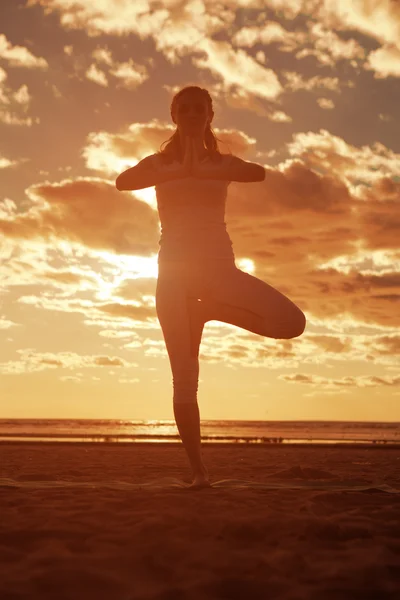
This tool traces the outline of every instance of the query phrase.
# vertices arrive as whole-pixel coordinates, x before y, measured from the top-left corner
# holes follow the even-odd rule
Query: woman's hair
[[[174,158],[181,159],[182,157],[182,150],[180,142],[180,137],[177,128],[172,136],[161,144],[159,153],[166,163],[170,163]],[[172,100],[170,108],[171,117],[176,109],[178,101],[185,92],[195,90],[201,93],[206,100],[209,113],[213,114],[212,98],[206,89],[196,86],[186,86],[176,93]],[[221,154],[218,147],[218,139],[215,135],[209,122],[204,133],[204,142],[210,156],[214,160],[221,160]],[[165,144],[167,144],[164,149],[161,147]]]

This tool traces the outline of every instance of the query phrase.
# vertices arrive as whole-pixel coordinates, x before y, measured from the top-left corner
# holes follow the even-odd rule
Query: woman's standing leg
[[[205,324],[202,304],[198,300],[194,291],[194,295],[190,296],[184,280],[179,273],[167,273],[165,269],[160,269],[156,293],[156,310],[163,334],[170,362],[173,379],[173,406],[175,419],[182,442],[186,451],[192,468],[194,480],[192,485],[197,488],[209,485],[207,470],[203,462],[201,451],[200,416],[197,398],[199,371],[199,350],[203,329]]]

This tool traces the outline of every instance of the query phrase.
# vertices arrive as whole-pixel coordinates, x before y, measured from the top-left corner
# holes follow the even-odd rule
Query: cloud
[[[59,269],[48,270],[43,272],[43,279],[42,283],[44,284],[48,281],[56,283],[60,287],[67,286],[69,289],[72,285],[74,287],[75,291],[88,289],[85,285],[91,277],[89,273],[79,272],[75,272],[73,267],[67,270]]]
[[[400,214],[399,208],[400,204],[400,182],[394,182],[391,178],[382,177],[370,189],[366,189],[363,194],[364,202],[359,204],[357,208],[360,220],[360,225],[366,230],[365,241],[365,247],[370,250],[383,248],[396,250],[400,254],[399,250]],[[400,263],[396,263],[398,269]]]
[[[255,24],[251,26],[245,26],[236,31],[232,39],[233,44],[242,47],[253,47],[257,44],[261,44],[265,46],[277,43],[280,51],[285,52],[291,52],[306,42],[307,36],[306,32],[302,31],[291,31],[286,29],[279,23],[275,21],[267,20],[259,24]]]
[[[340,87],[339,78],[325,77],[315,76],[307,80],[304,79],[300,73],[295,72],[283,71],[283,74],[287,82],[285,86],[285,90],[297,91],[302,90],[310,91],[317,88],[323,88],[331,90],[329,91],[340,92]]]
[[[387,122],[391,122],[393,121],[393,117],[390,115],[382,113],[381,112],[378,116],[380,121]]]
[[[20,326],[21,325],[10,320],[5,318],[4,316],[0,316],[0,330],[10,329],[11,328],[16,326]]]
[[[137,64],[131,58],[128,61],[119,63],[112,69],[110,69],[110,74],[119,80],[121,86],[129,90],[134,90],[148,79],[149,75],[147,69],[142,65]]]
[[[0,363],[0,373],[4,374],[13,375],[43,371],[49,369],[67,369],[72,370],[76,369],[114,366],[121,367],[131,367],[135,365],[119,357],[114,357],[90,355],[81,355],[71,352],[62,352],[58,353],[46,352],[38,352],[32,349],[16,350],[20,356],[19,360],[9,361]]]
[[[16,213],[15,205],[3,203],[3,215],[0,219],[0,232],[12,239],[41,239],[50,242],[54,240],[66,240],[72,243],[82,244],[90,248],[120,253],[145,255],[152,251],[156,246],[159,235],[158,218],[155,212],[145,203],[135,199],[134,195],[122,194],[116,190],[115,185],[104,180],[92,178],[78,178],[74,180],[64,180],[59,183],[46,183],[34,185],[28,188],[26,192],[32,204],[25,212]]]
[[[109,66],[113,66],[113,60],[111,51],[107,48],[98,47],[92,52],[92,56],[97,62],[105,64]]]
[[[327,378],[315,375],[296,374],[294,375],[282,375],[278,378],[287,382],[297,384],[305,384],[315,386],[321,389],[335,389],[342,390],[346,388],[361,388],[376,387],[384,385],[387,386],[400,386],[400,376],[394,377],[358,376],[360,377],[351,376],[339,378]]]
[[[364,68],[375,71],[375,78],[380,79],[391,77],[400,77],[400,41],[398,46],[387,46],[378,49],[372,52],[368,55],[368,60]]]
[[[163,143],[169,139],[176,129],[175,125],[163,123],[157,119],[144,123],[133,123],[120,133],[111,133],[106,131],[92,132],[88,134],[86,144],[82,151],[82,155],[85,159],[87,168],[98,171],[108,175],[115,175],[136,164],[145,157],[158,151]],[[242,132],[215,128],[214,132],[221,143],[219,144],[221,152],[226,153],[230,152],[243,156],[252,149],[256,141]]]
[[[62,295],[58,295],[53,291],[45,296],[25,295],[18,297],[18,303],[49,311],[82,314],[85,318],[84,324],[109,329],[114,328],[129,331],[131,336],[137,337],[137,329],[157,329],[155,305],[146,304],[143,300],[139,306],[140,292],[136,294],[135,303],[120,302],[106,303],[102,302],[97,299],[80,299],[81,290],[76,289],[70,283],[70,294],[66,297]],[[76,297],[68,297],[74,293]],[[155,291],[155,286],[153,286],[153,294]],[[102,268],[106,269],[103,263]],[[94,292],[99,290],[90,290]]]
[[[270,120],[275,122],[284,123],[292,122],[292,118],[288,115],[282,111],[273,111],[269,116]]]
[[[23,245],[19,239],[3,235],[1,246],[1,282],[5,289],[9,290],[14,286],[40,286],[58,291],[61,295],[82,293],[90,291],[94,293],[102,283],[101,275],[94,269],[89,269],[82,266],[81,261],[74,253],[72,246],[64,241],[59,240],[47,245],[43,239],[39,238],[24,239]],[[0,205],[0,219],[9,219],[15,208],[15,204],[9,200]],[[2,210],[2,206],[9,206],[9,210]]]
[[[318,105],[323,109],[329,110],[334,108],[335,105],[334,104],[332,100],[325,98],[318,98],[317,101]]]
[[[128,331],[117,331],[110,329],[107,330],[99,331],[99,335],[103,337],[115,339],[119,339],[132,337],[132,332]]]
[[[273,100],[277,99],[282,91],[282,87],[276,74],[262,65],[250,55],[240,49],[233,49],[230,43],[211,39],[212,35],[224,30],[233,23],[235,12],[233,8],[222,11],[211,3],[207,3],[207,12],[202,6],[192,2],[183,7],[170,2],[155,4],[151,2],[143,6],[124,0],[120,3],[117,11],[108,3],[94,6],[89,0],[77,0],[72,7],[70,0],[31,0],[28,5],[40,4],[45,6],[47,12],[56,11],[61,13],[61,25],[67,28],[78,29],[84,28],[90,35],[95,36],[104,33],[118,35],[134,33],[142,40],[151,37],[155,42],[157,51],[162,52],[169,61],[175,64],[187,55],[193,55],[191,62],[200,69],[206,69],[218,77],[226,89],[237,87],[246,91],[246,96],[258,95],[262,98]],[[142,65],[138,65],[131,59],[110,69],[110,73],[121,80],[123,86],[133,90],[148,78],[147,68]],[[100,60],[110,62],[110,57],[103,53],[97,55]]]
[[[10,67],[21,67],[39,69],[48,69],[48,62],[43,58],[35,57],[27,48],[20,46],[14,46],[9,42],[4,34],[0,34],[0,58],[6,61]]]
[[[367,189],[374,185],[382,187],[384,179],[389,178],[394,184],[394,179],[400,171],[400,156],[379,142],[375,142],[369,146],[365,145],[359,148],[346,142],[343,138],[336,136],[324,129],[317,132],[298,133],[293,136],[293,141],[288,144],[287,148],[290,155],[295,157],[311,168],[328,173],[344,182],[349,188],[353,194],[363,199]],[[394,194],[397,188],[395,185]]]
[[[97,366],[116,366],[120,367],[122,366],[126,366],[126,362],[124,361],[120,358],[114,357],[116,358],[111,358],[107,356],[99,356],[94,359],[94,364]]]
[[[104,88],[113,88],[112,83],[114,83],[116,88],[124,88],[131,91],[135,90],[149,79],[149,71],[147,66],[134,61],[131,57],[124,61],[119,61],[114,59],[111,51],[108,47],[104,47],[97,45],[90,54],[74,53],[74,46],[64,46],[64,52],[69,58],[68,62],[72,64],[75,75],[79,80],[86,79]],[[150,57],[146,57],[146,62],[152,65],[155,61]]]
[[[194,65],[200,68],[210,70],[213,74],[220,75],[225,87],[233,86],[237,86],[249,96],[256,95],[262,98],[271,99],[277,99],[283,90],[278,78],[273,69],[267,69],[261,65],[244,51],[232,49],[228,42],[216,42],[212,40],[204,40],[200,46],[204,53],[202,57],[192,59]]]
[[[400,7],[398,3],[391,0],[370,0],[366,3],[365,0],[325,0],[321,3],[318,3],[314,0],[315,10],[314,15],[322,20],[327,27],[345,30],[355,30],[379,41],[383,43],[387,43],[400,44]]]
[[[137,63],[131,58],[126,61],[119,62],[113,59],[111,51],[108,48],[98,47],[92,53],[92,57],[106,70],[109,77],[113,77],[118,80],[117,87],[122,87],[130,90],[134,90],[148,79],[149,75],[147,67]],[[108,81],[105,72],[96,65],[92,64],[86,73],[86,76],[101,85],[108,86]]]
[[[18,89],[14,91],[8,86],[6,82],[8,75],[6,71],[0,67],[0,123],[10,125],[31,126],[34,121],[31,117],[26,116],[32,99],[26,84],[22,84]],[[35,122],[38,123],[40,119],[36,118]]]
[[[252,48],[259,44],[266,46],[276,44],[280,52],[293,53],[298,60],[313,55],[322,66],[335,67],[339,61],[346,61],[355,68],[361,66],[375,71],[377,77],[399,76],[397,53],[400,49],[400,6],[391,0],[264,0],[227,0],[222,8],[212,0],[205,0],[201,3],[189,2],[182,4],[177,0],[149,0],[143,4],[132,3],[128,0],[120,0],[117,12],[109,2],[94,5],[90,0],[29,0],[28,5],[41,4],[47,12],[59,13],[61,25],[67,29],[83,29],[91,36],[108,35],[125,36],[132,33],[142,39],[153,38],[157,48],[171,63],[176,64],[186,55],[201,54],[201,58],[193,59],[198,68],[208,69],[220,77],[225,87],[239,86],[248,96],[255,95],[276,100],[280,93],[279,81],[270,69],[265,69],[263,87],[256,82],[263,77],[259,57],[256,62],[252,57],[233,46]],[[349,31],[365,35],[381,43],[385,47],[372,52],[365,63],[366,51],[355,38],[345,39],[338,34]],[[305,16],[305,30],[285,28],[281,22],[265,19],[265,11],[268,7],[282,22]],[[126,72],[131,71],[130,85],[139,84],[148,74],[131,66]],[[229,43],[222,40],[217,41],[212,37],[225,32],[229,37]]]
[[[95,64],[91,64],[89,68],[86,71],[85,75],[87,79],[95,83],[104,87],[108,87],[108,81],[106,76],[104,72],[99,69]]]
[[[148,319],[153,319],[156,317],[155,306],[147,306],[143,304],[139,306],[132,304],[111,303],[100,306],[98,306],[98,310],[108,315],[131,319],[138,321],[145,321]]]
[[[306,47],[296,52],[296,59],[302,59],[308,56],[315,56],[319,63],[327,66],[336,67],[338,62],[344,60],[349,62],[354,66],[358,65],[365,59],[366,51],[356,40],[352,39],[345,40],[339,36],[332,30],[324,26],[321,22],[309,21],[306,25],[308,29],[308,34],[306,37],[306,44],[312,47]]]
[[[11,160],[4,157],[0,156],[0,169],[2,169],[9,168],[18,164],[18,161],[14,160]]]
[[[98,36],[102,34],[115,35],[123,35],[142,32],[144,37],[157,30],[167,18],[167,12],[164,8],[153,7],[150,13],[150,5],[155,3],[150,0],[143,3],[138,3],[127,0],[120,0],[117,11],[112,3],[103,1],[94,5],[92,0],[77,0],[73,2],[69,0],[28,0],[27,7],[37,4],[43,5],[47,13],[55,11],[60,13],[60,23],[66,29],[85,29],[90,37]]]

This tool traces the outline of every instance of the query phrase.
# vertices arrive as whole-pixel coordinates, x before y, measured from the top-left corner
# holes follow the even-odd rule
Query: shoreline
[[[206,441],[202,440],[202,448],[207,447],[231,447],[238,448],[251,447],[274,448],[285,448],[289,447],[304,448],[334,448],[343,447],[351,449],[366,449],[370,448],[375,449],[395,449],[400,450],[400,442],[373,441],[371,442],[339,441],[313,442],[302,441],[268,442],[222,442]],[[120,448],[135,446],[152,447],[169,447],[173,446],[177,447],[181,447],[183,443],[179,440],[165,441],[104,441],[100,440],[96,441],[92,440],[84,441],[70,441],[64,440],[60,441],[50,440],[14,440],[0,439],[0,445],[16,445],[20,444],[24,446],[28,445],[51,446],[114,446]]]

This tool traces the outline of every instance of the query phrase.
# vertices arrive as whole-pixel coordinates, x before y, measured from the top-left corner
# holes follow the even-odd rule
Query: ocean
[[[289,444],[365,444],[400,445],[400,422],[354,422],[332,421],[254,421],[232,420],[201,420],[202,443]],[[175,421],[169,420],[69,419],[0,419],[0,442],[34,442],[138,443],[157,443],[162,442],[181,443]]]

